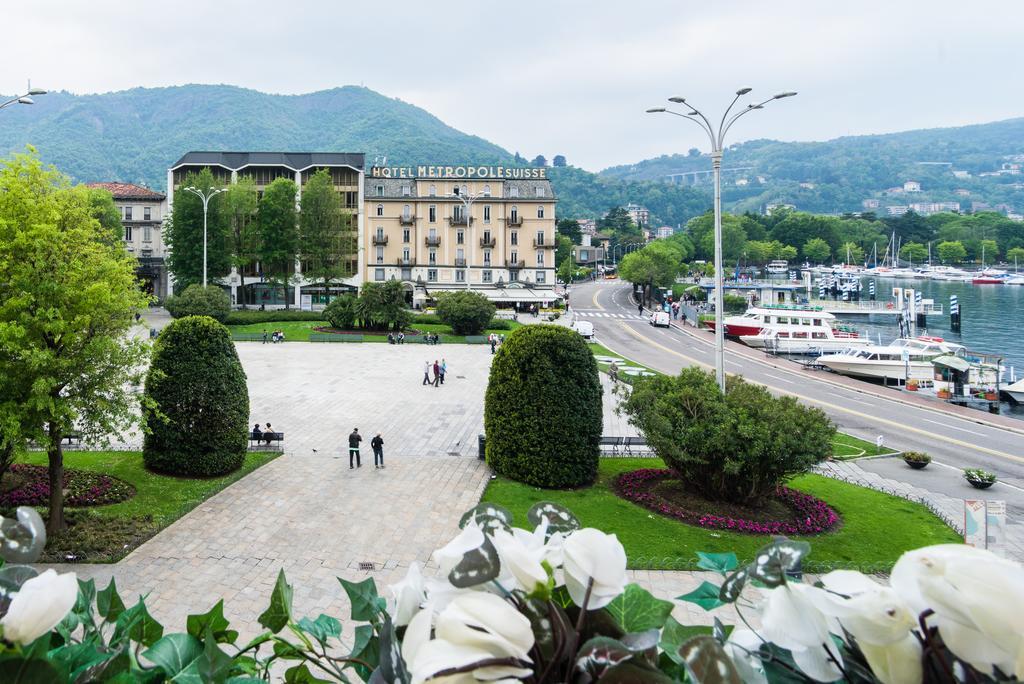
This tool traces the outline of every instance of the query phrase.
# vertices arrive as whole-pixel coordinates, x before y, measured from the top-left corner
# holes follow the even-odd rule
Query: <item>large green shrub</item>
[[[404,285],[395,279],[390,281],[365,283],[355,304],[356,315],[364,328],[400,331],[409,325],[412,315],[406,304]]]
[[[323,316],[330,323],[332,327],[340,329],[350,329],[354,327],[356,319],[356,297],[349,294],[333,299],[324,310]]]
[[[437,315],[442,322],[450,326],[454,335],[478,335],[485,330],[488,323],[493,317],[496,307],[486,296],[474,291],[457,291],[437,295]]]
[[[540,324],[521,327],[510,333],[492,362],[485,403],[486,458],[498,474],[535,486],[551,488],[577,487],[590,484],[596,479],[602,423],[602,394],[596,362],[585,341],[573,330],[560,326]]]
[[[255,310],[232,311],[224,323],[228,325],[238,325],[296,321],[317,321],[326,320],[323,311],[308,311],[279,309],[275,310]]]
[[[143,455],[146,465],[154,470],[177,475],[204,476],[221,475],[235,470],[242,464],[247,448],[249,405],[246,377],[227,328],[209,317],[194,316],[177,319],[162,331],[155,345],[152,362],[145,384],[146,397],[153,404],[145,409],[145,418],[149,430],[144,439]]]
[[[749,383],[738,377],[729,377],[725,396],[721,393],[713,375],[696,368],[686,368],[677,376],[655,376],[634,379],[632,392],[622,405],[632,424],[646,436],[647,441],[689,489],[707,498],[737,503],[755,503],[774,492],[785,480],[808,470],[831,453],[835,427],[821,410],[803,406],[791,397],[774,397],[763,387]]]
[[[169,296],[165,301],[164,305],[173,318],[179,319],[188,316],[208,316],[222,323],[226,322],[231,312],[230,297],[220,286],[209,286],[205,288],[198,284],[188,286],[180,295]]]

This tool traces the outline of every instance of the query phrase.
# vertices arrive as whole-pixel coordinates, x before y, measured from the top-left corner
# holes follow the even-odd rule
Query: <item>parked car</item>
[[[670,328],[670,317],[668,313],[663,311],[656,311],[649,317],[649,323],[653,326]]]
[[[588,340],[593,338],[595,333],[593,324],[587,321],[577,321],[571,326],[575,331]]]

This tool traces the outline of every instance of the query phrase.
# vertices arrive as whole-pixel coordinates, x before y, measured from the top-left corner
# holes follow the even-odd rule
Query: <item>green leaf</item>
[[[339,638],[342,631],[341,623],[336,619],[321,613],[314,621],[304,617],[298,621],[297,626],[312,637],[323,646],[331,638]]]
[[[223,600],[221,600],[207,612],[203,614],[192,614],[187,617],[186,628],[187,634],[200,639],[204,634],[207,626],[211,627],[215,640],[219,643],[233,643],[237,640],[238,632],[233,630],[228,630],[229,622],[223,615]]]
[[[380,658],[380,646],[378,638],[370,625],[361,625],[356,627],[353,648],[350,657],[358,659],[371,665],[370,669],[358,664],[351,665],[364,681],[368,680],[374,670],[378,669]]]
[[[258,620],[260,624],[276,634],[288,624],[291,614],[293,589],[286,581],[284,570],[280,569],[268,608],[259,616]]]
[[[93,641],[73,644],[50,651],[47,657],[51,664],[60,669],[68,681],[76,681],[82,673],[103,663],[114,656],[114,654],[101,652]]]
[[[749,573],[752,578],[757,580],[770,589],[784,584],[786,580],[786,572],[794,570],[803,558],[810,553],[811,548],[809,543],[789,540],[771,543],[758,551],[753,562],[749,565]]]
[[[273,652],[276,657],[286,660],[300,660],[305,658],[300,647],[284,640],[276,639],[273,644]]]
[[[325,683],[330,684],[332,680],[321,679],[314,676],[310,671],[306,663],[302,663],[286,670],[284,680],[286,684],[316,684]]]
[[[0,661],[0,682],[16,684],[52,684],[61,680],[59,674],[52,664],[45,660],[37,658],[26,659],[16,657]]]
[[[86,623],[92,623],[93,606],[96,596],[95,580],[91,579],[85,581],[78,579],[79,593],[73,610],[79,617],[81,622]]]
[[[559,504],[548,501],[543,501],[535,504],[528,510],[527,517],[533,527],[540,525],[543,519],[547,519],[549,526],[549,532],[570,532],[581,528],[579,521],[570,510]]]
[[[386,601],[378,595],[374,579],[371,577],[357,583],[338,578],[346,593],[351,603],[351,619],[366,622],[374,621],[379,613],[386,607]]]
[[[482,544],[475,549],[468,551],[448,575],[449,583],[458,588],[470,588],[487,582],[497,578],[500,573],[500,560],[498,554],[489,537],[485,536]]]
[[[681,665],[683,664],[683,660],[678,651],[682,644],[694,635],[694,627],[681,625],[674,617],[669,616],[662,630],[659,642],[659,647],[663,653],[675,663]]]
[[[636,584],[628,584],[624,592],[611,601],[604,609],[613,616],[625,633],[641,632],[651,629],[660,629],[665,623],[672,611],[674,605],[669,601],[658,599],[645,589]]]
[[[590,681],[601,680],[603,675],[613,667],[634,657],[634,653],[625,645],[614,639],[599,636],[591,639],[582,645],[576,655],[574,670],[585,673],[591,676]]]
[[[575,605],[571,598],[567,588],[564,586],[559,586],[554,589],[551,596],[551,600],[563,610]]]
[[[742,684],[740,677],[732,661],[722,646],[712,636],[702,635],[690,639],[680,648],[680,655],[683,659],[691,679],[702,684]]]
[[[125,606],[117,591],[114,577],[112,576],[108,585],[105,589],[99,591],[96,598],[97,608],[99,615],[111,622],[115,621],[120,614],[125,610]]]
[[[142,653],[143,657],[163,669],[170,680],[187,668],[198,658],[203,654],[203,644],[194,635],[181,633],[173,633],[162,637],[148,649]]]
[[[207,625],[204,635],[204,647],[203,654],[196,660],[198,672],[204,682],[222,682],[230,671],[232,663],[232,658],[218,647],[210,625]]]
[[[724,603],[732,603],[736,601],[741,594],[749,575],[748,568],[740,568],[727,577],[723,583],[719,592],[719,599]]]
[[[151,646],[163,636],[163,627],[147,611],[144,601],[140,596],[139,602],[119,615],[116,621],[114,633],[111,642],[119,642],[126,638],[132,641],[139,642],[145,646]]]
[[[693,603],[708,611],[725,604],[719,597],[720,591],[719,587],[708,582],[704,581],[698,588],[687,594],[677,597],[677,600]]]
[[[736,554],[732,552],[724,553],[713,553],[697,552],[699,560],[697,565],[699,568],[720,573],[724,576],[738,567],[738,560]]]

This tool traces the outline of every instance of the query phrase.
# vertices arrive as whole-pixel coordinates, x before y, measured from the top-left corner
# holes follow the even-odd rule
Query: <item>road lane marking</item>
[[[958,430],[979,436],[984,437],[984,434],[946,423],[932,420],[925,418],[921,418],[922,421],[927,422],[945,427],[952,429]]]
[[[785,378],[768,373],[764,373],[765,376],[781,381],[791,384],[795,384],[795,381]]]
[[[809,397],[764,383],[750,380],[776,392],[798,398],[808,402],[829,408],[864,419],[878,422],[892,427],[900,431],[912,432],[934,438],[939,437],[943,440],[953,444],[1024,464],[1024,457],[981,446],[954,438],[935,434],[934,432],[913,427],[900,422],[878,417],[839,405]],[[711,369],[711,365],[699,361],[658,343],[642,335],[623,322],[619,324],[629,333],[641,340],[664,351],[687,360],[692,364]],[[630,358],[605,344],[607,348],[625,358]],[[945,423],[938,423],[946,427]]]

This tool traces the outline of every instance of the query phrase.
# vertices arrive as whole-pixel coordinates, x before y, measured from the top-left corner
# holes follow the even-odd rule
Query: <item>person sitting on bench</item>
[[[265,427],[263,434],[265,441],[266,445],[270,445],[276,435],[270,423],[268,422]]]
[[[253,428],[251,432],[251,439],[257,442],[261,442],[263,434],[259,423],[256,423]]]

